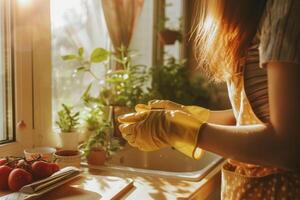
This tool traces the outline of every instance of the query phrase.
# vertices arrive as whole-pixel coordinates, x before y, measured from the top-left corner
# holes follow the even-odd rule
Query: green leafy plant
[[[105,93],[102,94],[103,97],[109,90],[110,96],[109,95],[111,105],[126,106],[132,108],[138,103],[143,103],[148,100],[147,97],[147,92],[145,86],[146,86],[150,76],[147,70],[147,66],[139,64],[133,64],[132,60],[134,56],[133,52],[129,51],[123,47],[118,49],[118,54],[112,57],[117,63],[121,64],[122,70],[110,71],[106,74],[106,78],[105,80],[107,84],[106,90],[101,91]]]
[[[118,140],[112,137],[111,136],[112,127],[111,123],[106,121],[102,121],[101,124],[101,125],[94,134],[89,137],[87,141],[83,144],[81,148],[82,148],[86,156],[88,156],[90,152],[93,148],[104,150],[106,153],[107,157],[111,156],[113,153],[119,149],[120,149],[120,145]]]
[[[152,69],[152,82],[151,97],[154,99],[164,99],[174,101],[186,105],[201,105],[203,106],[208,104],[210,98],[209,85],[202,76],[197,77],[190,81],[190,76],[186,66],[184,60],[177,60],[173,57],[168,57],[162,66],[157,66]]]
[[[77,52],[77,54],[71,54],[63,55],[62,58],[65,61],[73,61],[78,62],[75,72],[86,72],[92,75],[94,78],[98,80],[99,78],[93,71],[91,67],[92,67],[92,65],[97,63],[101,63],[105,61],[109,58],[110,52],[103,48],[95,48],[92,52],[88,59],[85,59],[84,56],[84,48],[82,47],[80,47]]]
[[[147,71],[147,66],[138,64],[133,64],[132,59],[134,56],[132,53],[123,47],[121,47],[115,52],[110,52],[104,49],[100,48],[96,48],[91,54],[90,59],[86,60],[82,56],[83,48],[78,48],[78,55],[73,55],[73,54],[62,56],[65,61],[77,61],[78,65],[75,71],[77,73],[87,73],[91,74],[94,78],[95,82],[101,81],[101,78],[97,77],[93,71],[91,67],[93,63],[100,63],[106,61],[109,57],[114,61],[122,66],[122,69],[116,70],[115,71],[108,69],[108,65],[104,64],[105,74],[102,80],[104,84],[100,89],[98,96],[94,96],[90,95],[90,91],[94,84],[93,82],[89,84],[82,96],[82,99],[85,105],[97,104],[98,105],[104,105],[125,106],[133,108],[137,103],[141,103],[146,101],[148,96],[145,87],[149,79],[149,74]]]
[[[73,112],[73,108],[64,104],[62,104],[62,109],[57,113],[58,115],[58,119],[56,122],[56,123],[62,132],[72,132],[72,131],[76,130],[77,127],[79,123],[78,124],[80,112]]]
[[[103,112],[100,108],[96,106],[97,107],[90,107],[84,108],[88,110],[88,112],[85,117],[84,119],[85,123],[85,128],[90,131],[94,131],[99,129],[101,127],[101,123],[103,119]]]
[[[87,60],[84,56],[84,48],[79,48],[76,54],[70,54],[62,56],[62,60],[74,62],[76,63],[75,73],[89,73],[94,79],[86,88],[81,98],[85,108],[88,112],[84,119],[86,128],[93,133],[85,143],[84,142],[83,148],[87,156],[91,148],[95,147],[105,150],[108,156],[113,152],[120,148],[119,141],[112,137],[112,133],[113,126],[109,118],[108,107],[112,105],[115,106],[124,106],[133,108],[138,103],[145,102],[147,94],[144,88],[148,79],[149,75],[146,74],[146,65],[135,65],[132,61],[133,54],[122,46],[115,52],[110,52],[102,48],[95,48]],[[92,67],[95,63],[102,63],[105,71],[104,77],[102,78],[97,76]],[[114,71],[109,69],[109,66],[105,63],[109,58],[117,64],[121,65],[122,68]],[[91,91],[94,85],[99,83],[99,80],[103,82],[99,90],[99,94],[95,96],[91,95]]]

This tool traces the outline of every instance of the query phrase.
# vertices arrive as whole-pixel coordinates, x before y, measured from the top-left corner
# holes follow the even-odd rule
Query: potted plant
[[[112,137],[112,128],[113,128],[111,123],[103,120],[98,130],[91,135],[87,141],[83,144],[81,148],[82,148],[87,159],[88,164],[95,165],[103,165],[106,159],[106,158],[110,157],[113,153],[119,149],[120,147],[118,140]]]
[[[88,59],[83,58],[84,48],[79,48],[77,54],[70,54],[62,56],[63,60],[68,61],[77,61],[76,72],[79,73],[87,73],[91,74],[94,80],[87,88],[83,94],[82,98],[86,109],[87,107],[92,113],[95,107],[100,108],[104,106],[113,106],[113,120],[115,127],[118,126],[116,118],[120,115],[133,111],[134,106],[138,103],[143,103],[147,101],[147,93],[144,88],[147,83],[149,75],[146,72],[146,65],[133,64],[132,59],[134,54],[122,46],[115,52],[111,52],[101,48],[94,49]],[[97,77],[96,73],[94,73],[92,66],[95,63],[102,63],[105,70],[104,76],[103,78]],[[97,96],[90,95],[91,89],[94,85],[99,83],[100,80],[103,83]],[[107,64],[105,63],[109,58],[122,67],[117,70],[111,70]],[[86,118],[90,128],[91,123],[95,124],[95,114],[94,117]],[[115,135],[120,136],[118,129],[119,128],[115,128]]]
[[[77,54],[70,54],[62,56],[63,60],[68,61],[73,61],[76,65],[75,73],[89,73],[94,79],[87,87],[81,98],[84,108],[84,112],[85,132],[87,132],[87,139],[81,146],[85,153],[88,163],[95,165],[102,165],[105,159],[120,148],[121,137],[114,138],[115,135],[120,136],[117,126],[118,126],[116,119],[118,115],[132,111],[135,105],[146,101],[147,95],[144,89],[147,81],[148,76],[145,65],[136,65],[132,63],[132,59],[133,55],[128,50],[122,47],[115,52],[110,52],[102,48],[98,48],[94,49],[88,59],[84,58],[84,49],[79,47]],[[92,65],[95,63],[101,63],[104,68],[104,77],[99,77],[97,76]],[[106,61],[110,58],[122,67],[117,70],[111,70]],[[93,87],[99,87],[98,95],[92,95],[91,93]],[[99,82],[103,82],[101,86],[98,86]]]
[[[106,159],[111,156],[114,152],[118,150],[120,146],[118,140],[113,137],[112,111],[112,107],[104,104],[102,99],[93,97],[89,93],[91,88],[91,84],[84,93],[81,99],[83,100],[85,107],[88,111],[88,113],[84,119],[85,126],[86,132],[88,132],[87,138],[80,148],[84,151],[84,154],[88,163],[92,165],[103,165]]]
[[[163,44],[168,45],[173,45],[177,40],[180,41],[181,35],[181,33],[180,32],[176,30],[173,30],[166,28],[165,29],[158,32],[158,35],[159,39]]]
[[[86,140],[100,128],[103,114],[102,110],[97,106],[94,107],[90,106],[85,106],[84,108],[85,112],[83,118],[83,128],[83,140]]]
[[[166,22],[169,21],[169,18],[166,17],[159,21],[158,26],[158,37],[161,43],[165,44],[166,45],[172,45],[177,41],[181,42],[182,38],[182,34],[179,27],[179,29],[172,28],[170,27],[166,27]]]
[[[111,156],[113,152],[118,150],[120,145],[118,141],[113,137],[113,133],[112,117],[111,119],[112,113],[112,107],[105,104],[105,99],[98,97],[97,98],[93,97],[89,94],[92,85],[89,85],[84,93],[81,98],[83,100],[86,110],[88,110],[88,113],[84,119],[86,132],[88,133],[87,138],[81,146],[81,150],[82,148],[88,164],[95,165],[103,165],[106,159]]]
[[[77,150],[79,134],[77,128],[78,128],[78,124],[80,112],[74,112],[72,107],[62,104],[62,109],[57,113],[58,115],[58,119],[56,122],[60,130],[60,133],[59,133],[62,149],[69,150]]]
[[[107,86],[106,90],[109,90],[110,95],[108,96],[109,100],[108,100],[113,107],[113,121],[115,129],[115,135],[121,138],[121,134],[118,128],[119,124],[117,120],[117,117],[123,114],[129,113],[134,111],[134,106],[139,103],[146,103],[149,99],[148,92],[146,87],[149,80],[150,75],[147,71],[147,66],[140,64],[134,64],[132,60],[133,60],[134,56],[134,52],[128,50],[121,46],[118,50],[118,54],[113,54],[115,55],[111,58],[122,66],[122,69],[114,71],[109,71],[106,75],[106,79]],[[104,87],[102,94],[106,94]]]

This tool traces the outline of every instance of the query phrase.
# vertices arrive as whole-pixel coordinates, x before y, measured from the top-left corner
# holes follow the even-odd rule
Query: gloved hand
[[[121,124],[119,128],[123,136],[128,142],[131,145],[145,151],[150,151],[157,150],[164,147],[171,146],[190,157],[196,159],[200,159],[203,151],[197,147],[197,142],[200,128],[206,122],[196,118],[192,115],[188,113],[178,110],[153,110],[147,111],[133,113],[121,116],[118,119]]]
[[[183,111],[191,114],[198,119],[203,121],[207,121],[209,118],[210,112],[208,109],[197,106],[186,106],[167,100],[152,100],[148,102],[148,105],[142,104],[137,104],[135,108],[137,112],[151,110],[156,109],[175,110],[181,110]]]

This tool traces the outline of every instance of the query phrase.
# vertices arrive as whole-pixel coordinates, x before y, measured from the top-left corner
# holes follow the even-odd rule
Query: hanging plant
[[[177,40],[180,41],[181,41],[181,34],[180,32],[175,30],[165,29],[166,30],[159,31],[158,35],[159,37],[159,39],[163,44],[168,45],[173,45]]]

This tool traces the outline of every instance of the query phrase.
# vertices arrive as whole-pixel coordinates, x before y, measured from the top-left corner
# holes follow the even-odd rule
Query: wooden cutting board
[[[34,199],[51,200],[55,199],[60,200],[86,200],[109,199],[118,199],[121,197],[133,188],[133,180],[128,178],[123,178],[111,176],[91,175],[88,173],[84,173],[80,176],[62,186],[59,187],[54,190],[43,195],[35,198]],[[1,196],[0,194],[0,199],[11,200],[9,199],[20,200],[25,197],[18,193],[12,193],[7,196]],[[28,199],[33,199],[29,197]]]
[[[42,196],[41,199],[46,200],[58,199],[63,200],[85,200],[106,199],[118,199],[129,191],[133,186],[133,180],[128,178],[124,178],[109,176],[94,175],[84,174],[84,175],[57,189]]]

